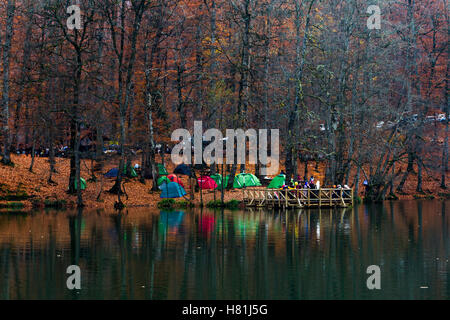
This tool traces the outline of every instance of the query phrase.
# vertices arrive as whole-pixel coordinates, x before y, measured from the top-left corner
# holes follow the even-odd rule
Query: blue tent
[[[104,176],[108,178],[116,178],[118,176],[118,172],[119,172],[118,168],[114,168],[110,170],[104,175]]]
[[[190,167],[185,164],[181,164],[177,166],[174,171],[175,174],[179,174],[191,176],[191,171]]]
[[[168,188],[168,184],[167,181],[164,181],[157,187],[161,190],[163,190]]]
[[[108,178],[115,178],[118,176],[118,172],[119,172],[118,168],[114,168],[110,170],[104,175],[104,176]],[[137,177],[137,174],[133,167],[132,169],[131,167],[131,177]],[[123,175],[127,175],[127,166],[125,165],[123,173]]]
[[[175,182],[170,182],[169,184],[165,183],[164,183],[159,187],[162,191],[160,198],[177,198],[185,196],[187,194],[183,187],[177,183]]]

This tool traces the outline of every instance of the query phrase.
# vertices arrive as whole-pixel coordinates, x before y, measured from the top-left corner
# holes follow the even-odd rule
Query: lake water
[[[427,201],[401,201],[370,205],[361,205],[348,209],[336,209],[281,211],[219,211],[209,210],[165,211],[146,209],[129,209],[120,214],[102,211],[55,211],[27,213],[0,213],[0,299],[440,299],[450,299],[450,201],[437,200]],[[79,265],[81,270],[81,290],[68,290],[66,285],[68,265]],[[378,265],[381,270],[381,290],[367,290],[366,281],[369,276],[366,272],[369,265]]]

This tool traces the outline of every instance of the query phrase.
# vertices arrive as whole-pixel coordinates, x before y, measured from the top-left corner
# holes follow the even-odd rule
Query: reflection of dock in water
[[[285,190],[275,189],[251,188],[243,189],[243,201],[247,207],[285,208],[297,208],[332,207],[347,207],[353,205],[353,189],[332,188],[314,189],[287,189]]]

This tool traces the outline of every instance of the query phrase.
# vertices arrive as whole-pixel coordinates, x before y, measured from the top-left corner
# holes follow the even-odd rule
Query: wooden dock
[[[340,189],[334,188],[312,189],[290,189],[284,190],[276,189],[254,188],[245,188],[243,191],[243,202],[248,207],[286,208],[341,207],[348,207],[353,205],[353,189]]]

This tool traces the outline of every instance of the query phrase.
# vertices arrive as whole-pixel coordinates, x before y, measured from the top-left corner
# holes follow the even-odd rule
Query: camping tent
[[[157,187],[161,190],[166,189],[167,189],[168,182],[169,183],[171,182],[169,180],[169,182],[164,181]]]
[[[177,166],[174,171],[175,174],[180,174],[184,175],[191,176],[191,171],[190,167],[185,164],[181,164]]]
[[[104,176],[107,178],[113,178],[117,177],[119,171],[118,168],[113,168],[107,172]]]
[[[85,190],[86,188],[86,183],[85,178],[84,180],[81,176],[80,178],[81,186],[81,190]],[[77,185],[78,187],[77,179],[75,179],[74,183],[76,191],[78,189]]]
[[[119,170],[118,168],[113,168],[107,172],[104,176],[108,178],[116,178],[118,174]],[[131,168],[131,177],[137,177],[137,174],[134,168]],[[125,164],[123,174],[126,175],[127,169],[126,165]]]
[[[163,164],[158,163],[157,166],[158,170],[158,174],[161,175],[167,175],[168,173],[168,172],[164,166]]]
[[[242,173],[237,175],[236,175],[234,179],[233,188],[240,188],[257,186],[261,186],[261,184],[259,180],[255,175],[248,173]]]
[[[269,189],[278,189],[282,187],[285,183],[286,176],[284,174],[280,174],[273,179],[268,186]]]
[[[222,186],[222,175],[220,174],[215,174],[210,177],[215,181],[217,185],[217,189],[221,190]],[[229,180],[230,176],[228,175],[227,175],[224,180],[224,184],[223,188],[225,189],[227,187]]]
[[[161,164],[157,164],[158,175],[161,176],[169,174],[165,167]],[[145,179],[153,179],[152,172],[151,168],[148,167],[144,169],[144,175]]]
[[[198,179],[198,183],[200,188],[203,189],[213,189],[217,188],[217,184],[216,183],[211,177],[207,176],[200,176]]]
[[[179,184],[183,187],[184,187],[184,186],[181,180],[174,174],[171,174],[166,177],[172,182],[175,182]]]
[[[132,167],[131,166],[130,171],[131,177],[136,177],[138,176],[134,168]],[[125,164],[123,174],[126,175],[127,173],[127,168]]]
[[[157,181],[157,185],[159,186],[163,184],[163,183],[167,183],[167,184],[171,182],[166,176],[164,176],[160,177]]]
[[[159,188],[163,191],[162,192],[159,198],[177,198],[182,197],[186,195],[186,192],[182,186],[175,182],[174,182],[167,183],[162,184]]]

